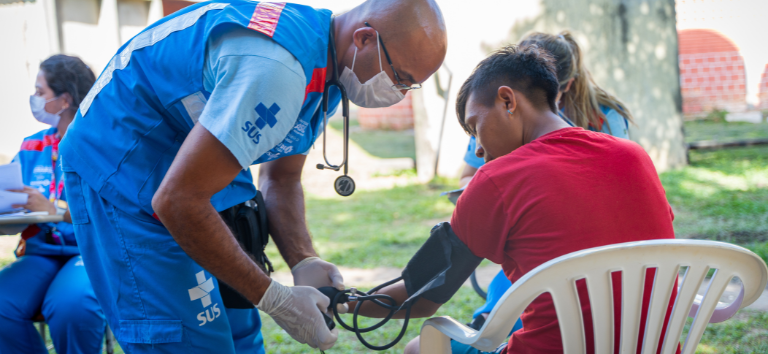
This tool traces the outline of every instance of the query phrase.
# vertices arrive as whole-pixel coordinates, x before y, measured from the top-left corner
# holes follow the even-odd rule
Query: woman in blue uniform
[[[17,260],[0,271],[0,353],[47,353],[46,347],[32,323],[32,318],[41,313],[49,326],[52,340],[57,353],[96,353],[100,351],[105,325],[104,317],[86,273],[78,248],[68,211],[64,222],[29,225],[22,233],[22,238],[16,251]],[[29,195],[27,204],[18,206],[34,212],[45,211],[55,215],[58,206],[66,208],[66,198],[57,146],[73,120],[80,103],[96,80],[94,74],[79,58],[63,55],[54,55],[41,63],[35,86],[35,93],[30,98],[31,113],[37,120],[52,126],[24,139],[20,151],[13,161],[21,164],[25,188],[19,191]]]
[[[560,88],[557,99],[561,117],[569,124],[593,131],[602,132],[620,138],[629,139],[628,128],[633,119],[631,114],[622,102],[598,86],[583,63],[580,48],[570,32],[564,31],[557,35],[536,32],[528,35],[521,41],[520,45],[536,45],[547,50],[555,57]],[[479,329],[485,321],[485,319],[512,284],[501,270],[490,283],[485,304],[473,313],[472,327]],[[464,159],[466,163],[459,182],[462,187],[467,185],[478,169],[484,165],[484,159],[476,154],[477,147],[475,138],[471,137]],[[477,349],[452,341],[453,353],[478,353]],[[518,319],[513,331],[522,328],[522,322]],[[415,348],[413,344],[409,344],[409,348]]]

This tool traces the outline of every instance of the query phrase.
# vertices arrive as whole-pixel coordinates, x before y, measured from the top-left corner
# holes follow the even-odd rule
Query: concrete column
[[[429,117],[425,105],[423,90],[411,90],[414,125],[415,144],[416,154],[416,160],[417,178],[422,183],[430,181],[434,176],[434,167],[436,152],[431,143],[429,138],[430,126]]]
[[[56,0],[44,0],[42,2],[45,13],[45,21],[46,23],[49,41],[49,49],[51,54],[62,52],[61,43],[61,39],[59,29],[59,23]]]
[[[118,12],[117,0],[101,0],[98,24],[99,31],[102,37],[101,47],[102,46],[106,52],[114,52],[120,47],[120,42]]]
[[[149,15],[148,13],[147,25],[150,25],[162,18],[164,13],[162,0],[150,0]]]

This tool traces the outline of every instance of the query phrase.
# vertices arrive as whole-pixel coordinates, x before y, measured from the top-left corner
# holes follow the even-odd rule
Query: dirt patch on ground
[[[367,289],[364,287],[372,287],[401,276],[402,269],[391,267],[380,267],[369,269],[338,267],[344,278],[345,286],[350,287],[350,286],[361,287],[362,291]],[[498,265],[490,265],[488,266],[479,267],[476,271],[478,282],[483,288],[487,288],[491,281],[502,268]],[[284,285],[293,284],[293,278],[290,272],[285,271],[281,272],[272,273],[271,278]],[[471,286],[469,280],[465,282],[464,286]]]
[[[0,236],[0,267],[1,267],[15,260],[14,252],[18,244],[20,236],[16,235],[14,236]]]
[[[353,178],[357,190],[376,190],[387,189],[415,182],[415,176],[399,174],[397,172],[414,168],[414,160],[410,158],[380,158],[370,155],[358,145],[350,140],[349,151],[349,175]],[[306,193],[321,197],[332,197],[337,196],[333,186],[334,181],[343,173],[330,170],[318,170],[316,165],[325,161],[323,155],[323,139],[322,134],[317,140],[314,147],[310,149],[302,174],[302,183]],[[328,133],[326,150],[329,161],[334,164],[340,163],[343,158],[343,138],[339,132],[329,128]],[[258,175],[258,166],[252,166],[251,171],[256,179]]]

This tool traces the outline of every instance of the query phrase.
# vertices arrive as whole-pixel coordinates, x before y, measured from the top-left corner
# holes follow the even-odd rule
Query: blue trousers
[[[88,274],[94,285],[94,290],[117,340],[126,353],[264,353],[260,318],[257,309],[226,310],[223,305],[216,278],[206,271],[185,253],[162,224],[147,215],[130,215],[104,199],[74,172],[65,172],[65,187],[69,196],[68,201],[77,240]]]
[[[490,313],[501,298],[511,286],[511,282],[501,270],[494,278],[489,285],[485,304],[476,310],[473,315],[474,318],[484,313]],[[483,352],[470,346],[452,340],[451,343],[452,354],[493,354],[488,352]],[[520,318],[518,318],[510,334],[522,328],[522,322]],[[503,350],[507,343],[502,343],[502,346],[492,353],[499,353]]]
[[[476,310],[473,315],[473,319],[483,313],[490,313],[501,298],[512,285],[511,281],[506,277],[503,271],[500,271],[494,278],[489,285],[485,304]],[[512,333],[522,328],[522,322],[519,317],[511,331]]]
[[[490,313],[501,298],[511,286],[511,282],[505,275],[503,271],[500,271],[494,278],[489,285],[487,292],[486,303],[474,312],[473,317],[474,318],[483,313]]]
[[[80,256],[68,257],[58,257],[31,255],[24,255],[0,271],[0,353],[48,353],[42,339],[31,320],[37,313],[42,312],[49,327],[52,340],[57,353],[85,353],[92,354],[100,351],[105,329],[104,316],[97,301]]]

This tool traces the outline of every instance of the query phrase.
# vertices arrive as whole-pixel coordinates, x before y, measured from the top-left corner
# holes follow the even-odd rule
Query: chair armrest
[[[420,352],[423,354],[451,354],[450,340],[452,339],[461,343],[470,345],[483,351],[493,352],[500,343],[493,343],[490,339],[481,337],[479,332],[447,316],[444,316],[427,319],[422,326],[420,342]]]
[[[741,307],[744,297],[744,286],[741,284],[739,294],[733,302],[729,304],[718,302],[718,303],[708,323],[719,323],[731,318],[732,318]],[[690,311],[688,315],[690,317],[695,317],[700,307],[703,296],[699,295],[696,295]]]

